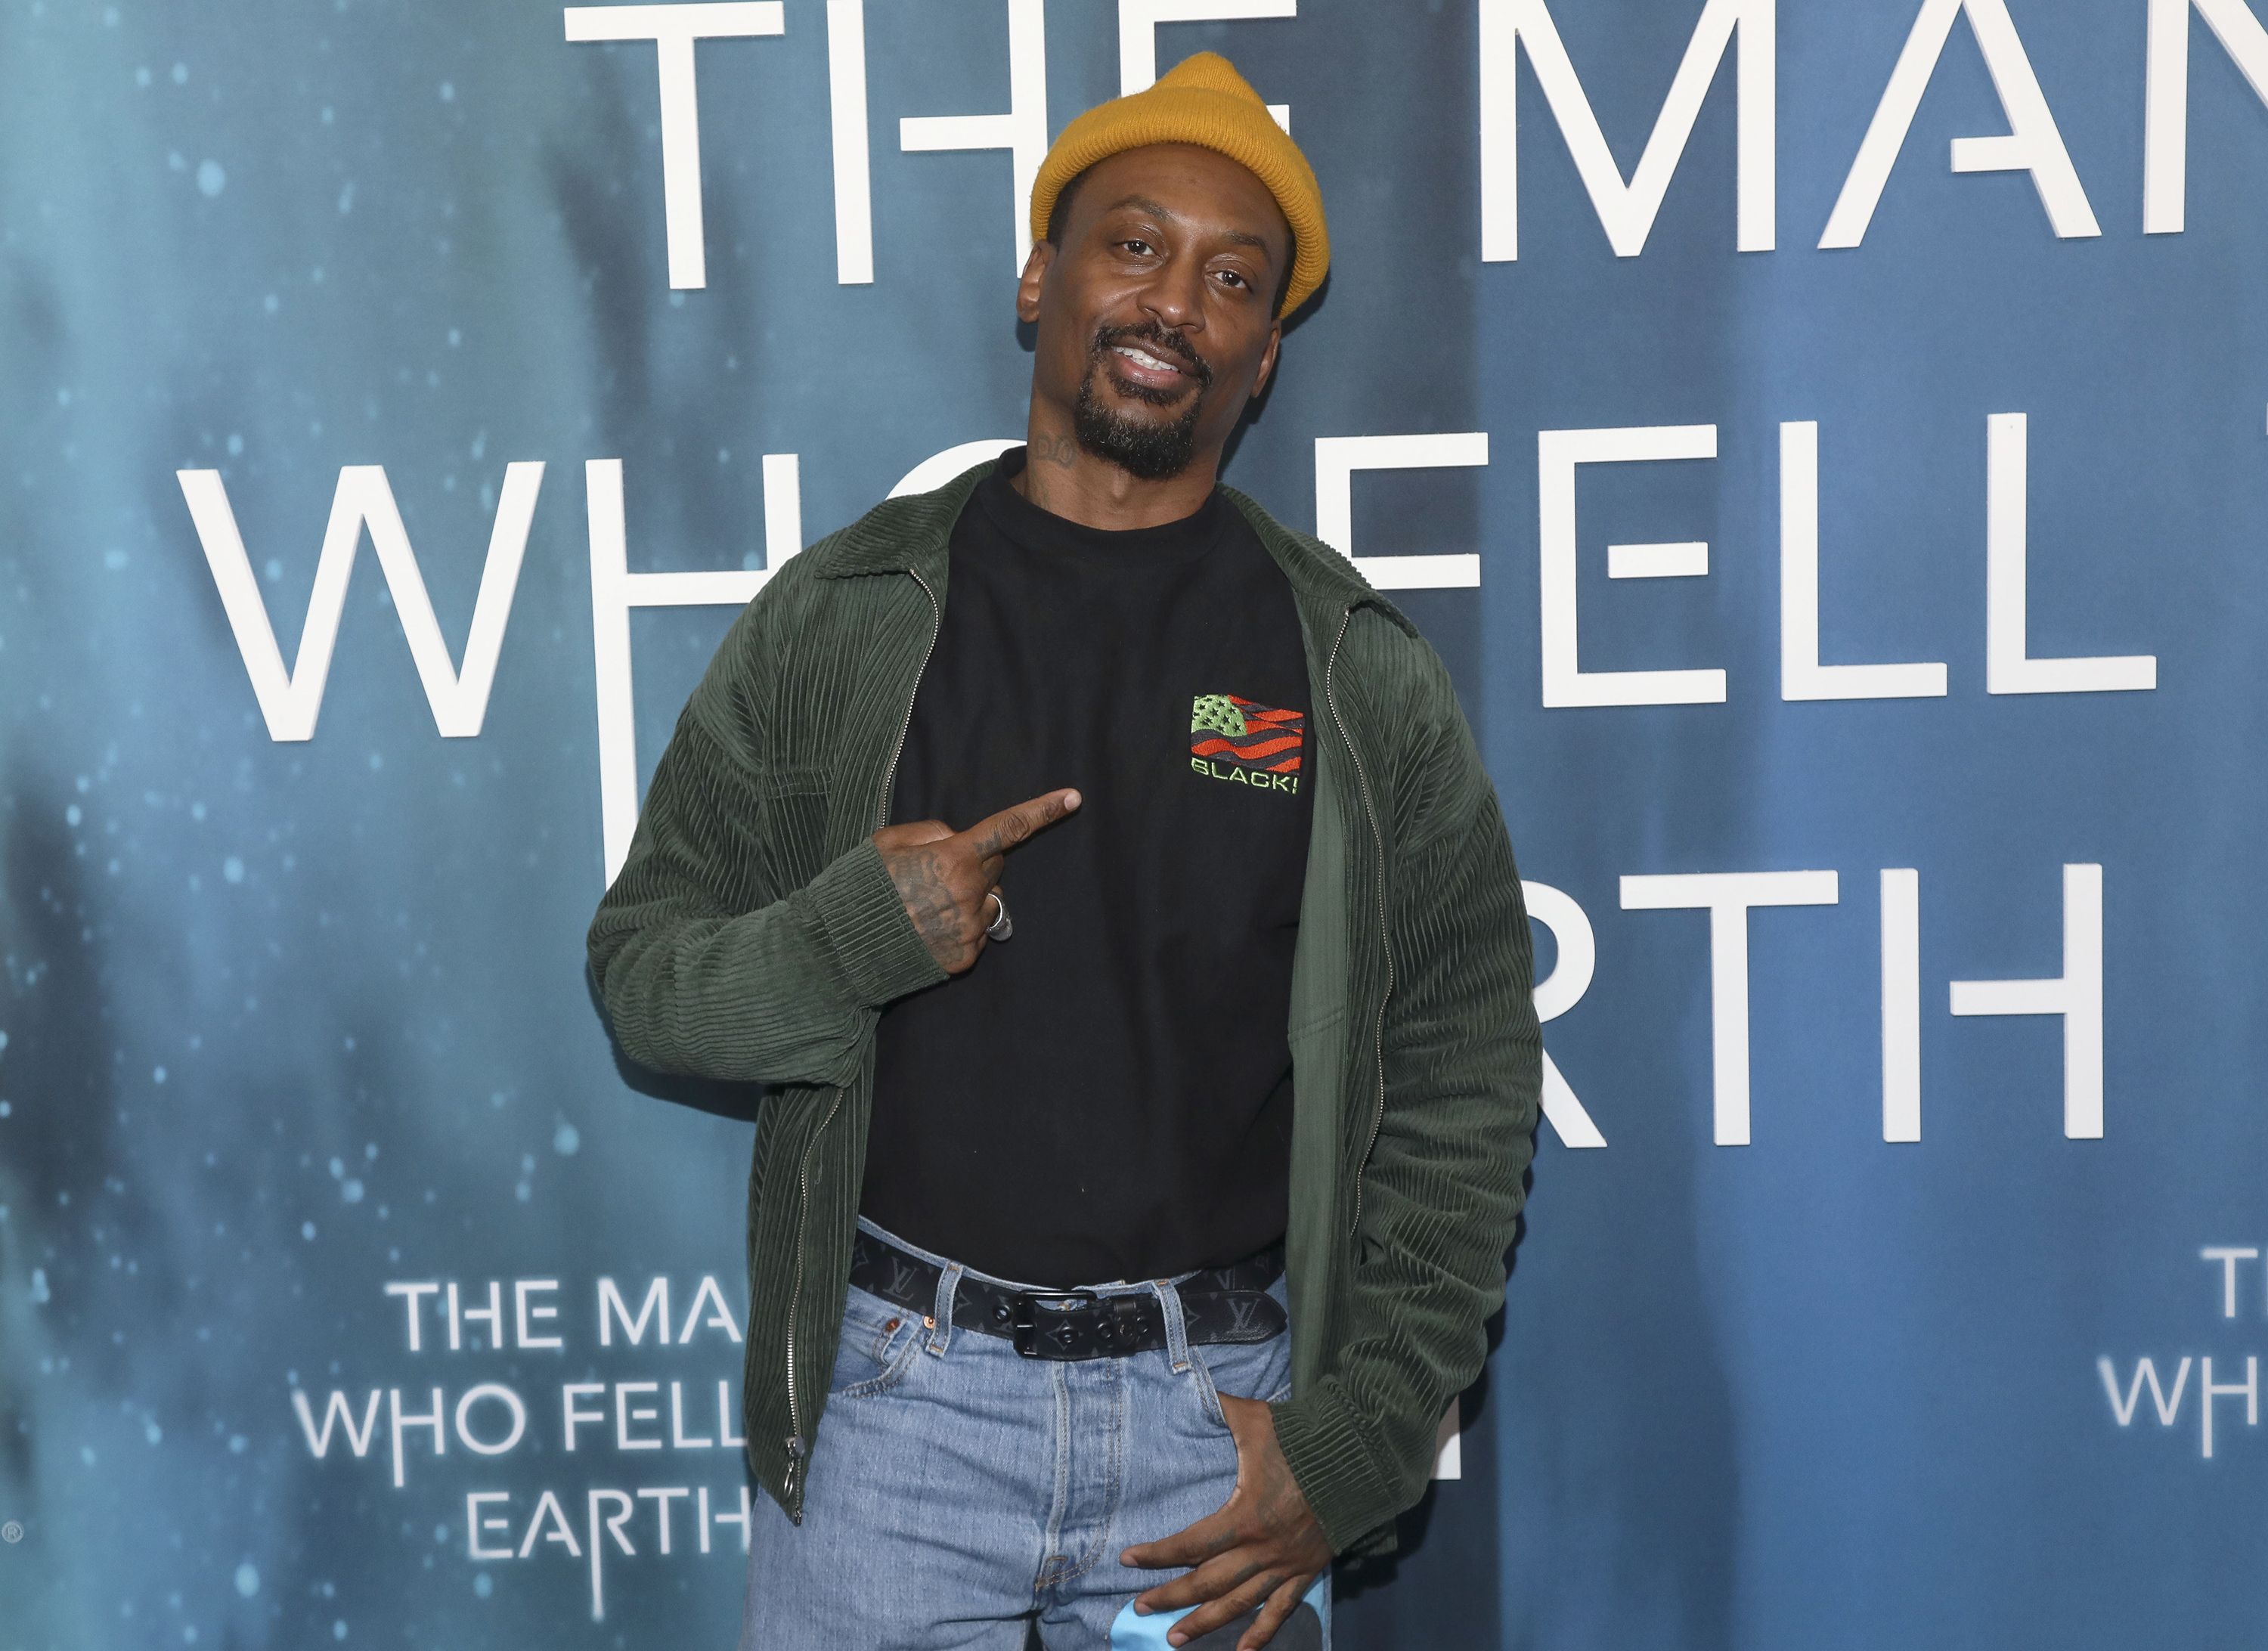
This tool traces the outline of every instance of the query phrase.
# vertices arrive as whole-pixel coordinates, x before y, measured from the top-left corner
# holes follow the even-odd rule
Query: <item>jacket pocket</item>
[[[806,764],[769,764],[760,774],[758,850],[770,888],[784,892],[803,887],[824,867],[829,857],[824,852],[829,800],[828,778],[823,767]]]
[[[1321,1013],[1290,1024],[1287,1030],[1288,1041],[1296,1048],[1303,1043],[1337,1036],[1346,1020],[1346,1006],[1343,1000],[1335,1003]]]

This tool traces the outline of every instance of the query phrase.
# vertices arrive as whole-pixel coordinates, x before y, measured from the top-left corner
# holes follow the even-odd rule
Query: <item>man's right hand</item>
[[[1000,881],[1006,852],[1080,807],[1078,791],[1064,788],[1004,810],[959,834],[935,820],[885,828],[873,837],[909,916],[932,955],[948,973],[961,973],[971,967],[985,944],[987,926],[998,915],[990,896]]]

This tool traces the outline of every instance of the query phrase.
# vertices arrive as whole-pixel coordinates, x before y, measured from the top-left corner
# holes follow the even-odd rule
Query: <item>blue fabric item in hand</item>
[[[1112,1622],[1109,1651],[1233,1651],[1258,1612],[1249,1612],[1180,1647],[1170,1647],[1167,1636],[1172,1626],[1197,1608],[1138,1616],[1130,1602]],[[1327,1644],[1322,1613],[1330,1579],[1327,1575],[1319,1577],[1300,1604],[1282,1625],[1269,1643],[1268,1651],[1324,1651]]]

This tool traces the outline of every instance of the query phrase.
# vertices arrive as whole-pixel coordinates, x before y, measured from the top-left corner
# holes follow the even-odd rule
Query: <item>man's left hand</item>
[[[1271,1410],[1265,1403],[1223,1395],[1219,1401],[1237,1449],[1238,1470],[1233,1493],[1220,1510],[1168,1538],[1125,1550],[1121,1563],[1140,1568],[1194,1567],[1189,1574],[1140,1595],[1134,1604],[1139,1614],[1201,1606],[1173,1625],[1167,1639],[1177,1647],[1259,1607],[1259,1616],[1240,1640],[1238,1651],[1256,1651],[1267,1644],[1332,1558],[1330,1546],[1287,1464],[1275,1435]]]

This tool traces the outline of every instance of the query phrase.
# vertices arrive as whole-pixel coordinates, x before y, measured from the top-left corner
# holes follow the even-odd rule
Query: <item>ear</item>
[[[1271,324],[1270,335],[1256,372],[1249,399],[1257,399],[1266,389],[1278,360],[1282,335],[1282,323],[1280,318]]]
[[[1035,323],[1039,318],[1041,298],[1045,276],[1054,259],[1058,248],[1042,239],[1033,246],[1017,285],[1016,310],[1019,320],[1026,323]]]

